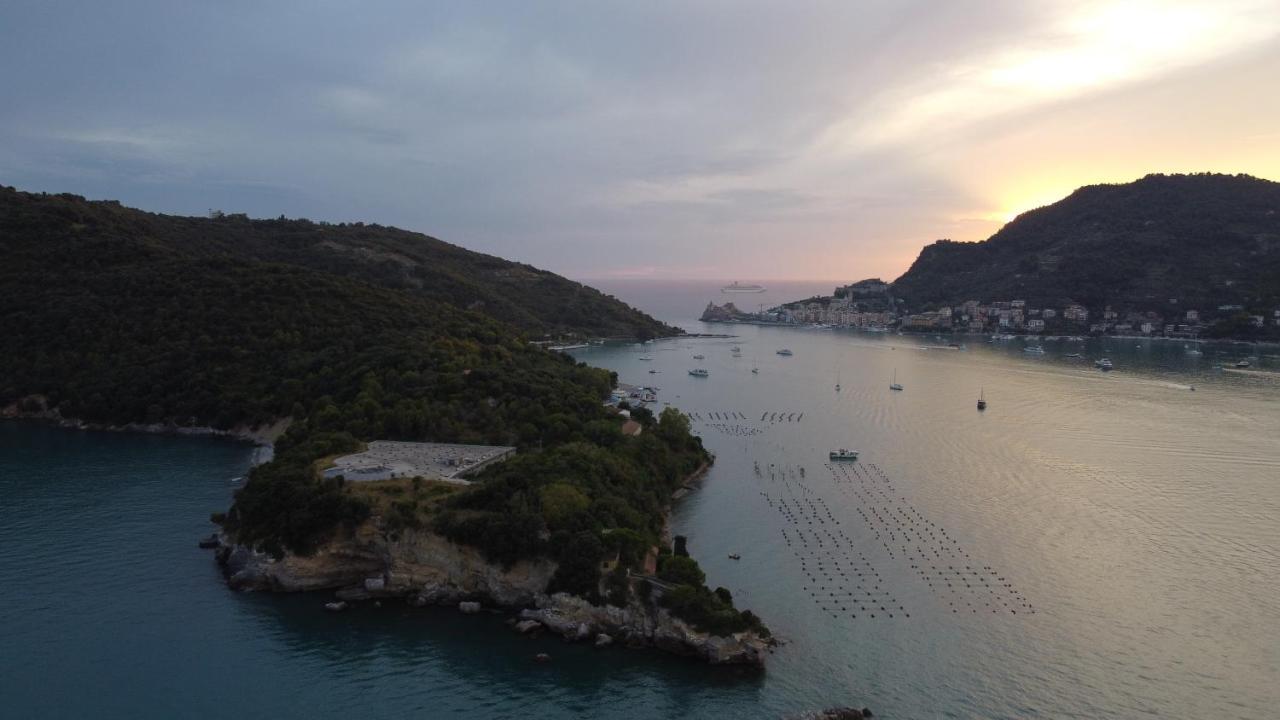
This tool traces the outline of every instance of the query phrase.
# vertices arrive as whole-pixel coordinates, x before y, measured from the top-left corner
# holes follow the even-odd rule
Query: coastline
[[[218,533],[217,560],[231,589],[243,591],[296,592],[333,592],[332,600],[324,605],[334,611],[350,610],[364,603],[401,600],[414,607],[454,606],[467,615],[486,609],[511,614],[508,624],[523,635],[546,631],[576,642],[591,641],[601,648],[615,643],[635,648],[653,648],[719,665],[742,665],[761,668],[774,642],[750,630],[722,636],[699,632],[649,597],[663,593],[663,584],[645,576],[631,576],[633,591],[625,606],[591,605],[586,599],[564,593],[549,594],[544,592],[558,566],[548,558],[525,559],[507,567],[489,561],[475,548],[455,543],[427,529],[391,532],[377,516],[305,558],[291,554],[276,558],[237,543],[225,533]],[[669,543],[671,508],[706,476],[712,462],[706,462],[689,475],[673,495],[664,519],[663,542]]]
[[[651,591],[661,594],[661,584],[637,575],[631,582],[646,589],[628,600],[627,606],[592,605],[583,598],[562,593],[548,594],[544,592],[558,565],[545,557],[504,568],[485,559],[477,549],[460,545],[429,531],[406,531],[398,536],[381,526],[381,518],[372,518],[354,532],[331,542],[314,555],[306,558],[288,554],[278,559],[236,543],[223,531],[208,543],[216,548],[216,558],[230,588],[245,591],[296,592],[333,591],[336,601],[325,606],[347,608],[357,603],[399,599],[414,607],[455,605],[466,614],[485,608],[512,613],[511,623],[521,633],[551,632],[571,641],[591,640],[601,647],[616,643],[635,648],[650,647],[716,664],[764,667],[764,659],[775,642],[749,631],[720,636],[698,631],[648,598]],[[290,417],[257,427],[239,426],[224,430],[206,426],[180,426],[170,423],[100,424],[63,416],[40,396],[31,396],[0,409],[0,418],[52,425],[61,429],[221,438],[255,445],[251,467],[271,461],[275,440],[288,429]],[[661,542],[671,544],[670,518],[675,502],[695,490],[708,473],[714,457],[692,471],[672,494],[665,513]]]
[[[713,325],[749,325],[806,330],[836,330],[851,331],[878,336],[897,336],[901,333],[901,337],[940,335],[954,337],[989,337],[1000,333],[989,331],[976,332],[968,331],[959,332],[942,328],[900,329],[881,331],[872,331],[852,326],[823,326],[801,323],[790,323],[753,320],[703,320],[699,318],[697,322]],[[1234,338],[1172,337],[1161,335],[1120,335],[1112,334],[1094,335],[1079,335],[1085,339],[1106,339],[1195,343],[1203,345],[1240,345],[1254,347],[1262,346],[1280,348],[1280,341],[1266,340],[1249,340]],[[1064,337],[1064,335],[1020,332],[1014,336],[1021,339],[1039,339]]]
[[[209,437],[249,443],[256,447],[250,465],[255,466],[271,461],[274,453],[274,442],[289,428],[293,418],[278,418],[270,423],[253,427],[240,425],[225,430],[203,425],[182,426],[171,422],[157,423],[131,423],[120,425],[87,422],[77,418],[63,417],[57,408],[48,408],[45,398],[38,396],[29,396],[0,409],[0,419],[6,419],[47,424],[64,429],[108,432],[153,434],[196,437]],[[39,405],[39,410],[23,410],[22,406],[33,402]]]

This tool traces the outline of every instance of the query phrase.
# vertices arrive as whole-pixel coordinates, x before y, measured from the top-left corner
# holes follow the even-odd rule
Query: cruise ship
[[[729,285],[721,288],[721,293],[762,293],[766,291],[765,287],[759,285],[749,284],[742,284],[736,281]]]

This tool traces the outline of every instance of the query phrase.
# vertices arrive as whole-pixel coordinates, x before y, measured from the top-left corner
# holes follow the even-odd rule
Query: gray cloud
[[[966,166],[938,167],[982,127],[930,133],[918,142],[895,145],[859,144],[857,136],[896,106],[885,107],[907,87],[931,87],[1006,45],[1054,42],[1052,20],[1074,4],[890,2],[660,2],[609,7],[593,2],[419,3],[415,2],[197,3],[131,0],[107,3],[18,0],[0,7],[0,60],[8,70],[0,114],[0,181],[20,187],[110,197],[158,211],[197,213],[211,207],[254,214],[387,222],[575,275],[604,274],[616,268],[651,267],[661,274],[716,267],[733,276],[832,274],[832,251],[867,260],[867,274],[894,275],[919,245],[956,227],[981,236],[968,219],[990,210],[991,197],[965,181]],[[1034,123],[1034,108],[1024,103],[1016,120]]]

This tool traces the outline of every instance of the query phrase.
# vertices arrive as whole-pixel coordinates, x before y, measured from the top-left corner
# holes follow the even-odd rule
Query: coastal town
[[[1115,307],[1109,304],[1094,309],[1073,301],[1039,305],[1020,298],[985,302],[973,298],[954,305],[912,311],[902,300],[893,297],[891,285],[875,278],[836,288],[832,296],[816,297],[769,308],[759,307],[755,312],[740,310],[732,301],[721,305],[708,303],[700,319],[705,322],[742,322],[762,324],[826,326],[862,329],[871,332],[905,331],[966,333],[1073,334],[1164,337],[1193,339],[1212,336],[1239,335],[1241,331],[1258,335],[1280,335],[1280,307],[1262,310],[1229,303],[1206,308],[1184,307],[1178,298],[1168,298],[1167,308],[1159,311]]]

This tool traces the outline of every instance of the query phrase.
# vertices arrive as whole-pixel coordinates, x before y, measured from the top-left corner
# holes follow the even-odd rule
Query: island
[[[608,296],[549,273],[472,252],[412,233],[369,225],[328,225],[301,220],[256,220],[217,212],[199,219],[157,215],[75,196],[26,193],[0,188],[0,289],[10,301],[0,324],[0,407],[6,415],[86,428],[225,435],[272,446],[225,508],[215,508],[217,554],[232,588],[282,592],[323,591],[331,608],[399,599],[414,605],[452,605],[468,612],[487,606],[509,610],[524,631],[543,629],[598,643],[657,647],[719,663],[762,665],[772,639],[758,616],[735,607],[729,591],[710,587],[683,539],[670,536],[667,521],[673,495],[695,483],[713,460],[679,410],[609,405],[617,376],[543,347],[548,338],[651,337],[679,332]]]

